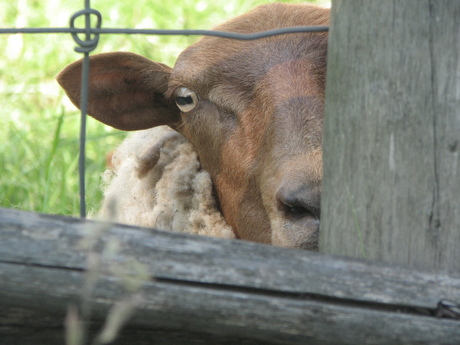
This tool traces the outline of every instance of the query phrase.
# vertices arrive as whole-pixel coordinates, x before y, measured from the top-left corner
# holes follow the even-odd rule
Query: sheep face
[[[322,168],[322,137],[327,41],[327,34],[292,34],[253,41],[239,41],[207,37],[186,49],[179,57],[173,69],[131,53],[113,53],[96,55],[91,58],[90,91],[88,113],[100,121],[122,130],[137,130],[166,124],[184,135],[196,149],[203,168],[210,173],[222,212],[238,238],[283,246],[316,250],[319,227]],[[288,26],[311,25],[328,25],[328,10],[304,5],[272,4],[260,7],[215,28],[221,30],[248,33]],[[81,65],[81,60],[69,66],[57,77],[74,104],[79,105]]]

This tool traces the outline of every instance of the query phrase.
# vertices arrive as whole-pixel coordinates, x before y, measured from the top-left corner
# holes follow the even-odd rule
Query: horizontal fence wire
[[[147,29],[111,28],[101,28],[102,20],[102,16],[99,11],[90,8],[90,0],[84,0],[84,9],[73,14],[70,19],[70,28],[0,28],[0,34],[71,34],[74,40],[79,45],[75,49],[76,51],[84,54],[82,75],[81,96],[81,102],[80,106],[81,114],[80,139],[79,167],[80,201],[80,218],[86,218],[85,177],[85,154],[86,132],[86,120],[88,101],[89,70],[90,66],[89,59],[89,53],[95,49],[98,44],[100,34],[150,35],[214,36],[228,39],[245,40],[252,40],[282,35],[300,33],[317,33],[330,31],[328,26],[300,26],[283,28],[248,34],[210,30],[197,30],[189,29],[185,30]],[[85,16],[85,28],[79,28],[75,27],[75,20],[81,16]],[[96,27],[91,26],[91,18],[92,14],[97,20]],[[79,38],[79,34],[85,35],[85,40]]]
[[[150,29],[109,28],[91,28],[88,33],[97,35],[102,34],[116,34],[139,35],[180,35],[189,36],[193,35],[202,36],[214,36],[224,38],[242,40],[253,40],[272,36],[297,33],[320,32],[327,32],[330,28],[326,26],[300,26],[296,27],[292,27],[271,30],[250,34],[243,34],[231,32],[208,30],[184,30]],[[41,34],[60,33],[83,34],[87,33],[86,29],[72,28],[7,28],[1,29],[0,27],[0,34]]]

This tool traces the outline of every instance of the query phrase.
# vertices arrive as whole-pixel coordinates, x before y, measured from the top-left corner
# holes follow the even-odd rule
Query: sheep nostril
[[[319,200],[316,196],[305,192],[305,189],[295,190],[297,191],[292,192],[285,189],[280,189],[277,194],[278,204],[280,211],[284,213],[285,217],[293,219],[299,219],[303,218],[308,217],[319,219],[320,217]]]
[[[297,219],[305,217],[310,216],[314,217],[314,214],[308,210],[308,208],[303,205],[295,203],[291,204],[287,204],[283,202],[282,203],[282,208],[286,216],[288,217]]]

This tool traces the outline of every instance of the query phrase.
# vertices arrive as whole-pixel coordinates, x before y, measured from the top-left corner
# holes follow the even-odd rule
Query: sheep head
[[[203,168],[210,173],[222,213],[238,238],[277,245],[316,250],[319,227],[322,168],[322,135],[327,43],[327,35],[303,33],[272,37],[253,41],[241,41],[210,37],[205,37],[185,50],[172,68],[131,53],[110,53],[91,56],[88,113],[103,123],[124,130],[138,130],[166,124],[184,135],[196,149]],[[219,30],[249,33],[284,27],[304,25],[328,25],[328,11],[317,7],[291,4],[269,4],[215,27]],[[75,105],[79,106],[82,64],[81,60],[68,66],[57,78]]]

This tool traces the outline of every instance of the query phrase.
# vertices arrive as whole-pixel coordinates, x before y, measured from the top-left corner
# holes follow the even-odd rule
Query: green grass
[[[0,131],[0,207],[15,208],[54,214],[77,215],[79,208],[78,177],[78,159],[79,113],[70,103],[53,78],[67,64],[82,57],[73,50],[75,44],[69,34],[1,35],[0,39],[0,101],[2,116]],[[181,29],[208,29],[219,22],[244,12],[257,5],[272,1],[252,0],[201,1],[181,0],[166,3],[153,0],[137,0],[134,7],[129,1],[93,0],[90,5],[103,14],[103,27]],[[67,27],[70,15],[83,8],[84,1],[46,0],[24,0],[14,1],[0,0],[0,27]],[[186,46],[195,41],[197,37],[173,36],[148,36],[106,35],[101,37],[99,45],[94,53],[113,51],[131,51],[172,66],[177,56]],[[105,169],[105,156],[121,141],[125,133],[109,128],[88,117],[86,172],[87,207],[91,210],[101,202],[100,175]]]

